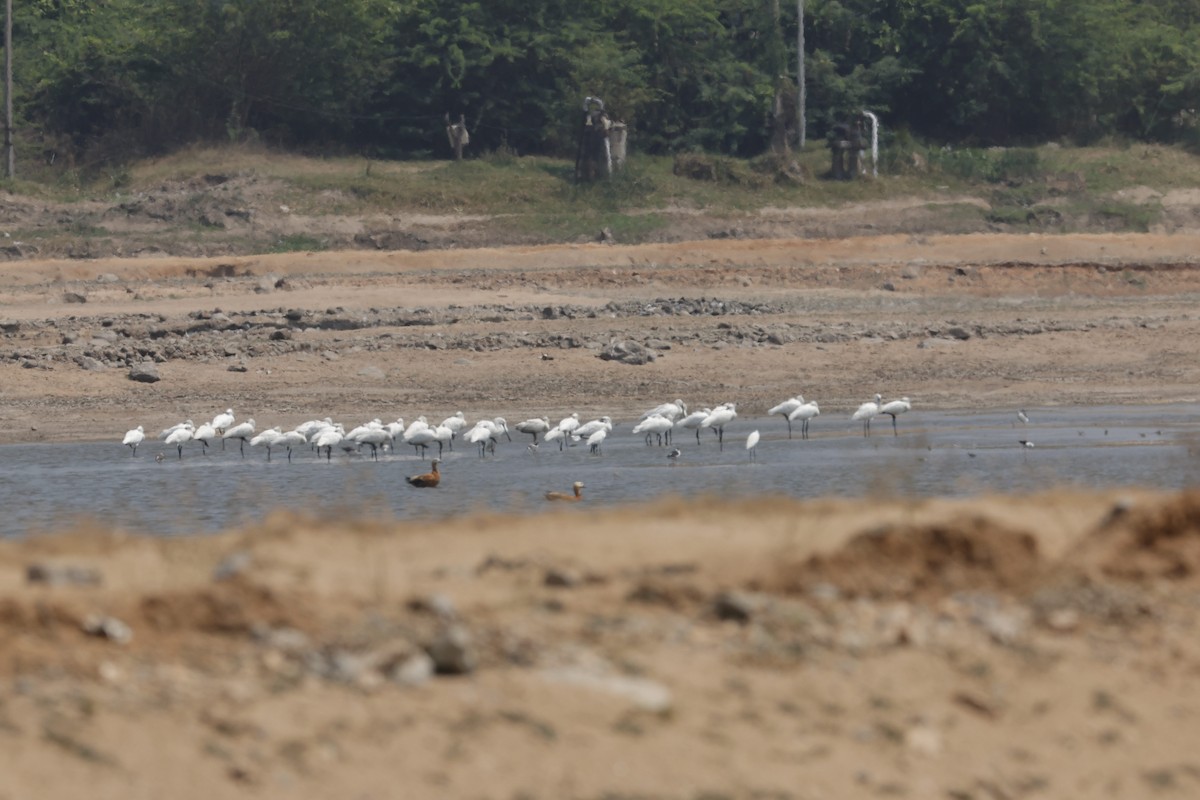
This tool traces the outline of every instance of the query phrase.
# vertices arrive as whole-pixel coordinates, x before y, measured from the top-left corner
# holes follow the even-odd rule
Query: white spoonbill
[[[1024,425],[1029,422],[1029,418],[1027,414],[1024,409],[1020,409],[1022,410],[1018,410],[1017,415],[1018,420]]]
[[[603,427],[589,435],[586,441],[589,448],[589,452],[593,454],[601,454],[602,445],[608,434],[609,430]]]
[[[249,442],[252,447],[265,446],[268,454],[268,461],[271,461],[272,454],[271,449],[277,443],[279,438],[282,434],[281,428],[277,426],[271,429],[268,429],[254,436]]]
[[[331,461],[331,456],[332,448],[340,444],[344,437],[344,431],[341,425],[336,425],[322,430],[311,440],[315,447],[319,458],[320,452],[322,448],[326,448],[327,461]]]
[[[718,437],[720,448],[723,451],[723,428],[737,417],[736,408],[736,403],[726,403],[717,407],[701,422],[700,427],[713,429]]]
[[[700,430],[704,421],[711,412],[711,408],[705,408],[691,413],[685,417],[677,421],[676,425],[683,428],[692,430],[695,432],[697,444],[700,444]]]
[[[760,439],[760,434],[758,430],[753,430],[748,436],[746,440],[746,448],[749,453],[750,461],[756,461],[756,449]]]
[[[228,429],[222,436],[222,440],[232,439],[236,439],[240,441],[240,451],[243,458],[244,456],[244,447],[247,442],[255,433],[255,420],[252,418]]]
[[[613,428],[612,418],[606,415],[577,427],[572,431],[573,435],[580,439],[585,440],[593,434],[600,430],[604,430],[607,433],[611,433]]]
[[[357,438],[358,446],[365,445],[371,447],[372,457],[373,460],[378,460],[378,451],[379,447],[393,441],[390,430],[385,426],[381,425],[377,427],[372,427],[365,432],[360,434]]]
[[[851,416],[852,421],[862,421],[864,425],[864,436],[869,436],[869,428],[871,419],[879,414],[882,397],[878,392],[873,399],[875,400],[863,403],[859,407]]]
[[[165,440],[173,433],[178,430],[182,429],[186,427],[194,430],[195,426],[192,420],[189,419],[184,422],[179,423],[163,430],[159,433],[159,438]]]
[[[207,422],[201,424],[195,431],[192,438],[202,444],[202,453],[206,454],[208,446],[211,446],[212,441],[217,438],[218,432],[212,424]]]
[[[664,445],[664,437],[668,437],[665,443],[669,444],[669,432],[674,428],[674,422],[665,416],[658,414],[653,414],[641,420],[633,429],[632,434],[644,434],[646,445],[651,445],[651,436],[657,436],[659,446]]]
[[[794,397],[790,398],[771,408],[768,412],[769,416],[778,414],[783,416],[787,422],[789,433],[789,438],[792,438],[792,420],[790,414],[806,402],[801,394]]]
[[[424,458],[429,445],[437,440],[436,429],[426,425],[405,433],[403,439],[404,443],[414,447],[415,452]]]
[[[466,421],[464,412],[459,411],[443,420],[439,427],[443,427],[448,428],[451,432],[451,438],[449,442],[449,449],[453,450],[453,439],[458,437],[461,432],[466,428]]]
[[[640,418],[643,420],[654,415],[658,415],[666,417],[674,422],[687,414],[687,406],[681,399],[677,399],[671,403],[665,403],[643,413]]]
[[[189,424],[172,431],[165,439],[165,444],[169,445],[173,445],[177,447],[178,457],[181,461],[183,445],[192,440],[193,436],[193,427]]]
[[[812,419],[820,414],[818,403],[815,401],[808,401],[795,409],[788,415],[789,423],[798,420],[802,420],[802,439],[809,439],[809,424]]]
[[[220,434],[223,434],[226,430],[234,424],[235,419],[232,408],[227,408],[225,412],[215,415],[210,425]]]
[[[302,445],[307,444],[307,437],[297,429],[281,434],[276,442],[276,446],[282,446],[286,447],[288,456],[288,461],[291,462],[293,448]]]
[[[533,438],[534,443],[537,443],[538,435],[547,433],[551,428],[548,417],[544,417],[538,418],[532,418],[516,423],[515,429],[522,433],[530,434]]]
[[[131,447],[131,456],[135,456],[137,447],[144,439],[144,428],[140,424],[137,428],[127,431],[123,439],[122,444]]]
[[[911,410],[911,403],[908,397],[904,397],[888,402],[880,407],[879,413],[890,415],[892,419],[894,436],[898,435],[896,427],[896,417],[901,414]]]

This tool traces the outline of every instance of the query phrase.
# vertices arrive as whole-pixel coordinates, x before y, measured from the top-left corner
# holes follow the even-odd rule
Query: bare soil
[[[253,526],[202,539],[155,540],[98,527],[0,546],[0,798],[270,797],[559,798],[1040,798],[1193,796],[1198,793],[1200,500],[1193,493],[1161,494],[1148,489],[948,500],[665,502],[631,509],[579,506],[521,517],[474,514],[430,524],[272,514]],[[798,392],[821,401],[823,416],[845,413],[876,392],[912,397],[916,409],[1194,401],[1200,385],[1197,234],[949,235],[929,227],[857,237],[714,238],[640,245],[586,243],[441,249],[11,261],[0,268],[0,442],[119,438],[138,423],[150,431],[233,407],[240,417],[287,426],[325,415],[356,423],[377,416],[630,415],[677,396],[696,406],[734,400],[750,416]],[[638,343],[656,357],[638,366],[598,357],[612,341]],[[160,381],[131,381],[131,366],[154,363]]]

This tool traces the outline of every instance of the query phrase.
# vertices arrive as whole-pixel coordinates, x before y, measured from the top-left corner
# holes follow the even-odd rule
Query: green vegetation
[[[653,155],[702,152],[746,159],[765,153],[775,127],[795,125],[797,5],[759,0],[345,0],[34,0],[13,4],[19,175],[46,175],[48,184],[77,171],[89,182],[106,173],[114,190],[132,185],[118,165],[199,143],[257,143],[295,152],[353,154],[394,161],[447,155],[443,116],[464,114],[471,136],[470,155],[486,154],[490,166],[529,155],[573,158],[583,97],[602,96],[612,114],[630,124],[634,149]],[[1170,0],[903,0],[806,0],[807,137],[818,143],[850,115],[869,108],[881,117],[886,146],[924,140],[954,147],[938,159],[938,169],[961,180],[1010,180],[1038,172],[1038,143],[1092,144],[1114,138],[1189,146],[1200,143],[1200,18],[1194,4]],[[467,200],[454,192],[428,191],[424,203],[441,209]],[[994,158],[977,147],[1012,147]]]

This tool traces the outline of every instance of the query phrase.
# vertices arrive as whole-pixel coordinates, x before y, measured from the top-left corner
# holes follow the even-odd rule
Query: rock
[[[272,628],[262,624],[255,624],[251,629],[251,634],[256,641],[267,647],[291,654],[299,654],[309,650],[311,646],[311,641],[305,633],[296,629],[287,627],[277,628]]]
[[[559,568],[551,567],[546,570],[543,581],[544,585],[549,587],[570,588],[578,586],[583,582],[583,577],[575,570],[568,568]]]
[[[766,596],[740,591],[721,592],[714,600],[713,611],[719,619],[736,621],[742,623],[748,622],[765,608],[770,600]]]
[[[661,715],[669,714],[673,708],[673,697],[669,688],[659,682],[645,678],[616,675],[608,675],[580,667],[568,667],[544,671],[541,676],[549,681],[574,685],[628,700],[639,710]]]
[[[105,273],[98,276],[96,280],[98,283],[105,284],[109,284],[118,283],[120,279],[115,274],[109,273]]]
[[[99,586],[102,582],[102,574],[96,569],[66,565],[55,565],[36,563],[26,566],[26,579],[28,583],[36,583],[54,586],[63,585],[86,586]]]
[[[63,302],[70,304],[82,304],[87,302],[87,295],[81,292],[65,292],[63,296]]]
[[[137,382],[154,383],[162,379],[154,362],[150,361],[146,361],[131,366],[129,373],[129,379]]]
[[[450,620],[457,617],[457,610],[451,598],[443,594],[435,593],[429,595],[411,598],[406,604],[408,609],[412,611],[431,614],[445,620]],[[481,567],[481,571],[488,569],[485,561],[485,566]]]
[[[72,359],[79,367],[87,371],[104,371],[108,368],[105,364],[94,358],[84,355],[77,355]]]
[[[624,340],[611,343],[599,352],[599,358],[603,360],[612,360],[622,364],[637,365],[642,365],[655,361],[655,355],[641,344],[630,340]]]
[[[280,329],[271,333],[270,340],[275,341],[282,341],[291,340],[293,337],[292,331],[284,329]]]
[[[21,329],[21,324],[19,321],[11,320],[0,320],[0,333],[9,334],[17,333]]]
[[[238,551],[224,558],[213,570],[212,577],[214,581],[225,581],[237,576],[250,567],[253,562],[251,554],[245,551]]]
[[[395,664],[387,674],[387,679],[404,686],[415,686],[423,684],[432,678],[436,671],[436,665],[432,658],[425,652],[419,652]]]
[[[616,242],[615,236],[610,227],[605,227],[599,232],[598,239],[599,243],[612,244]]]
[[[108,639],[119,644],[125,644],[131,641],[133,636],[131,628],[125,623],[114,617],[96,614],[90,614],[82,623],[82,630],[87,634]]]
[[[945,335],[956,340],[964,341],[971,338],[971,333],[963,328],[958,326],[954,326],[946,330]]]
[[[386,377],[384,371],[377,367],[369,366],[358,371],[357,376],[373,380],[382,380]]]
[[[472,673],[477,667],[478,659],[469,630],[462,625],[451,625],[441,629],[425,650],[432,660],[438,674],[460,675]]]

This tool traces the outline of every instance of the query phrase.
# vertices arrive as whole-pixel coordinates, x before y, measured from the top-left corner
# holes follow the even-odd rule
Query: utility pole
[[[12,0],[6,0],[5,28],[4,37],[5,61],[5,123],[4,142],[6,158],[6,177],[10,179],[15,176],[15,157],[13,141],[13,109],[12,34]]]
[[[806,92],[804,14],[804,0],[797,0],[798,26],[798,37],[797,104],[798,150],[804,150],[806,143]]]

